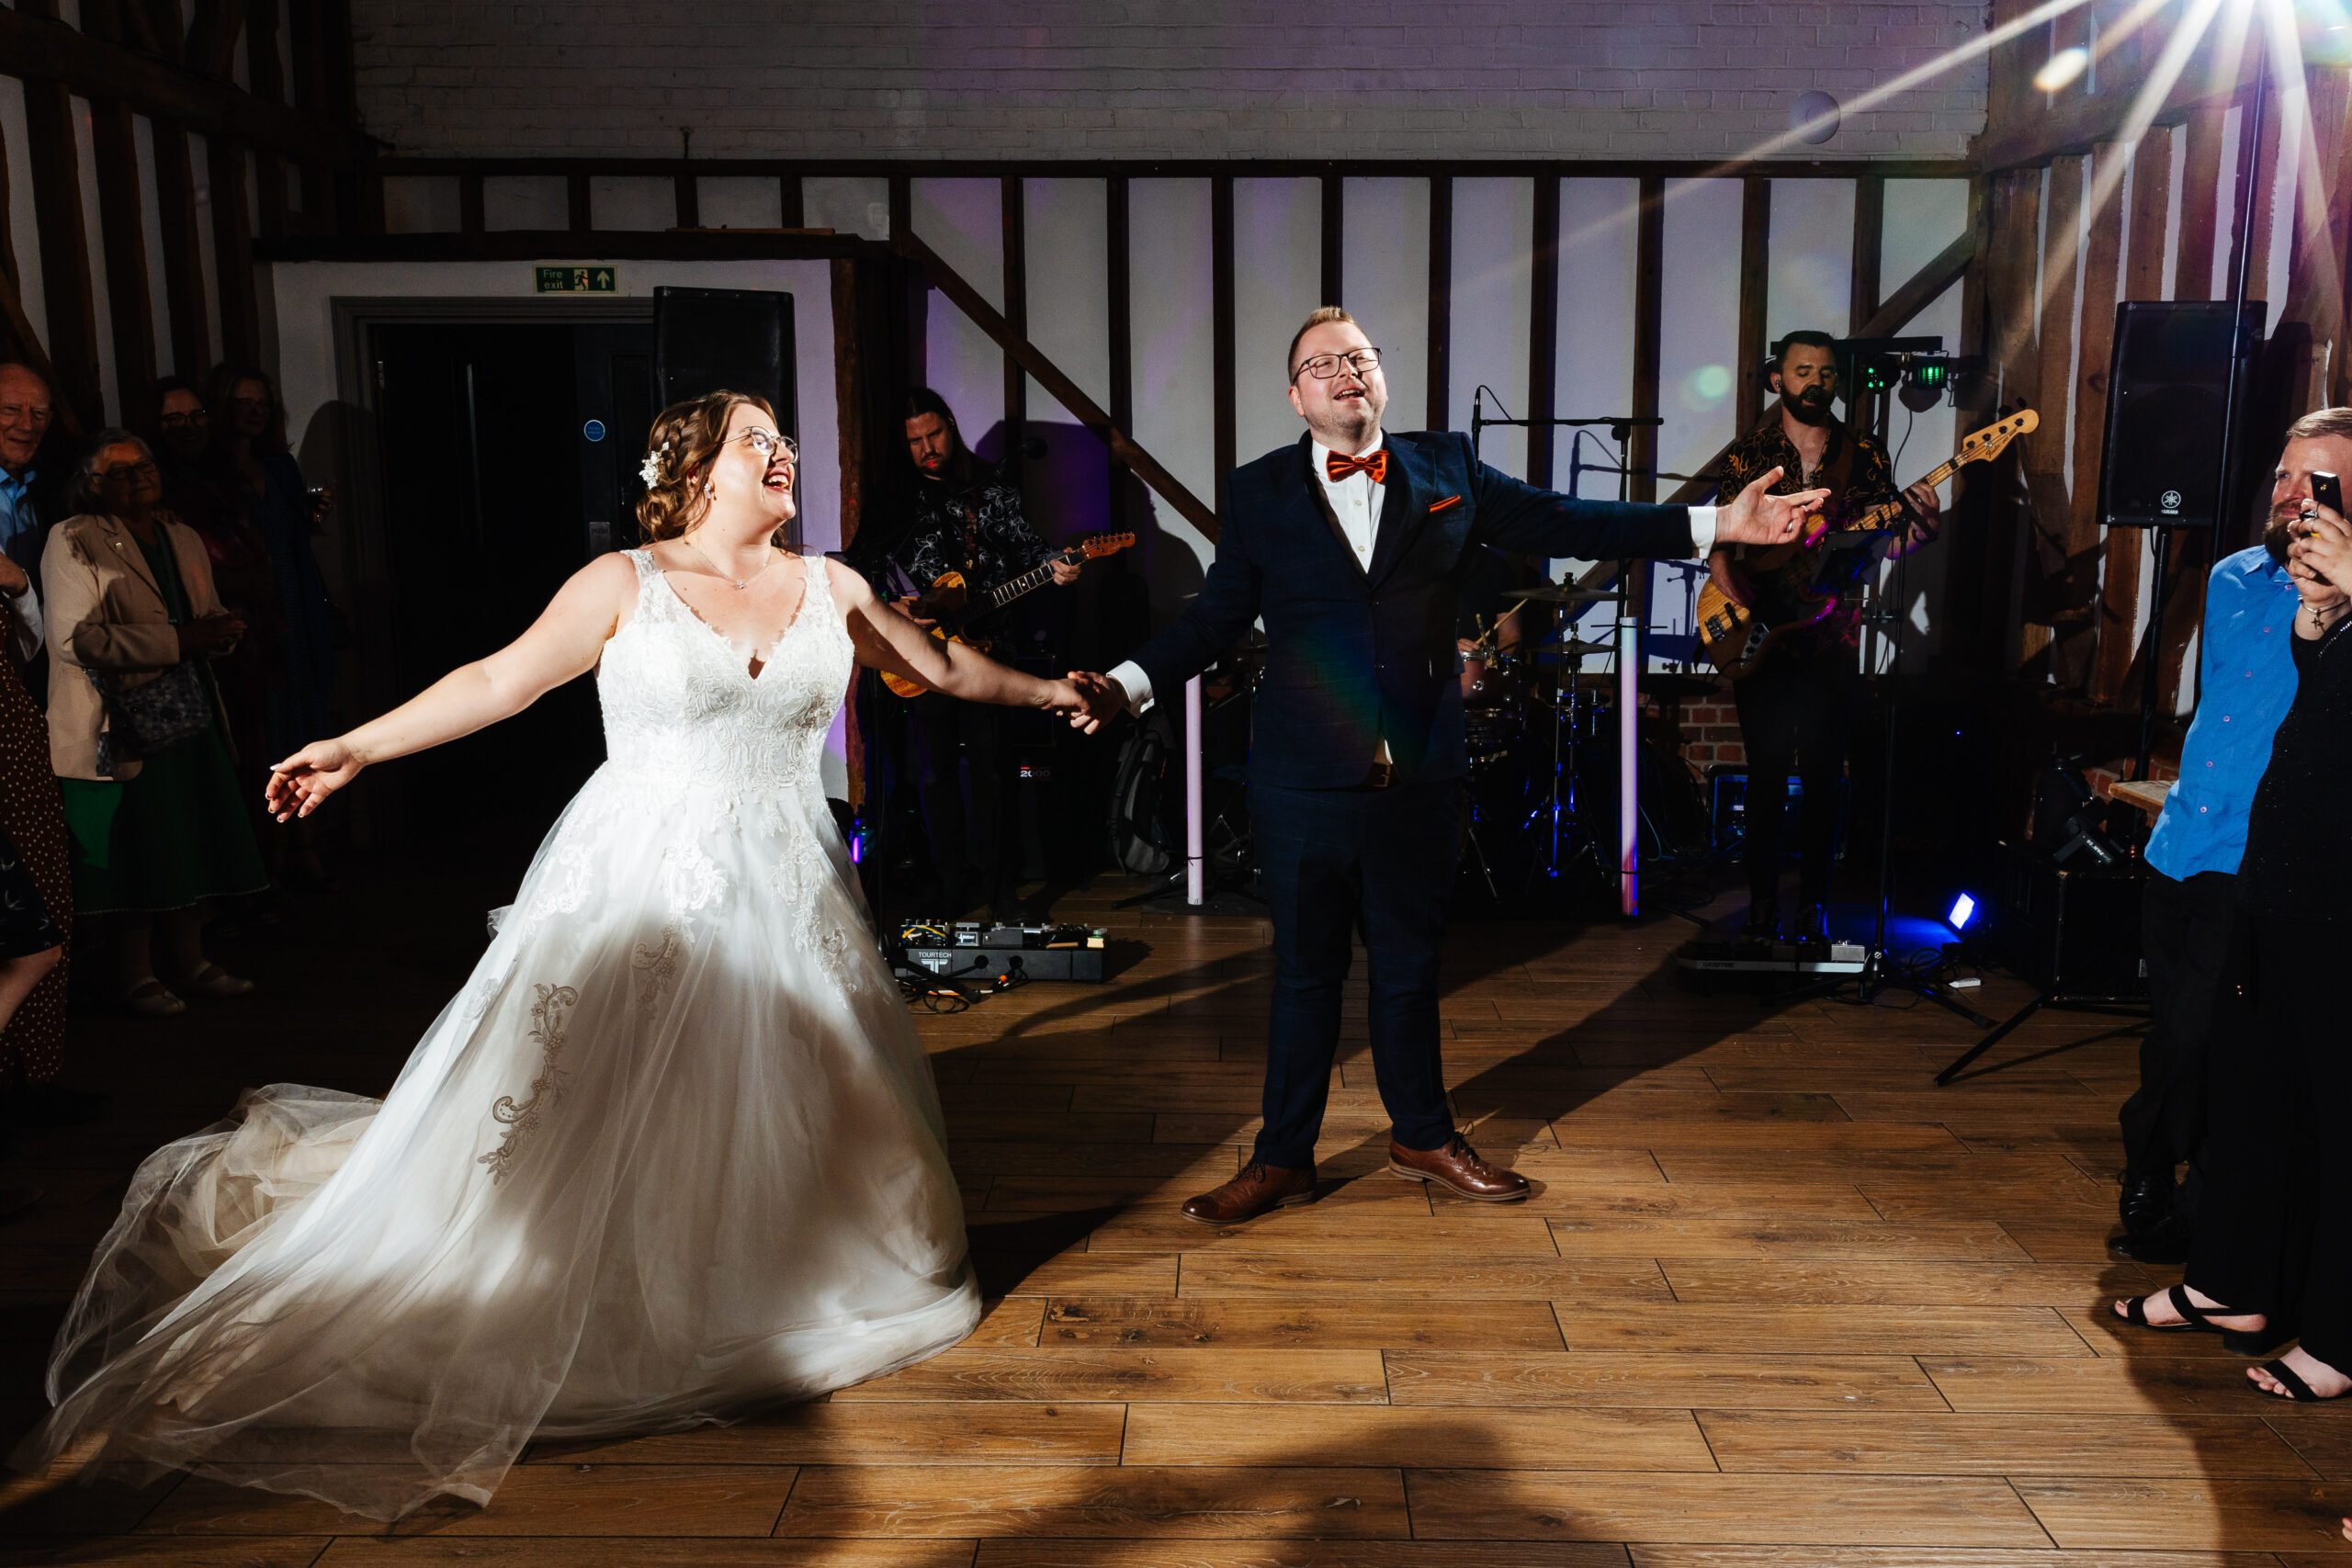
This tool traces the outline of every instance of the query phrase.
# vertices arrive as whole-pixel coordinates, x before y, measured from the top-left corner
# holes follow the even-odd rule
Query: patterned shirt
[[[1774,408],[1760,423],[1729,447],[1720,466],[1720,497],[1727,502],[1761,475],[1779,466],[1784,472],[1767,493],[1785,495],[1830,482],[1823,477],[1835,475],[1851,442],[1851,461],[1842,483],[1822,507],[1822,515],[1833,530],[1849,527],[1869,509],[1898,495],[1886,447],[1871,434],[1849,432],[1843,424],[1833,423],[1820,466],[1810,479],[1804,476],[1802,457],[1786,432],[1781,412]],[[1850,644],[1860,605],[1842,607],[1811,626],[1791,633],[1781,646],[1804,655]]]
[[[877,581],[877,592],[921,592],[949,571],[960,572],[975,595],[1035,568],[1053,551],[1024,517],[1020,492],[995,467],[971,457],[970,478],[964,482],[919,476],[912,484],[913,521],[880,562],[868,562],[868,577],[884,562],[906,576],[906,584],[887,588]]]

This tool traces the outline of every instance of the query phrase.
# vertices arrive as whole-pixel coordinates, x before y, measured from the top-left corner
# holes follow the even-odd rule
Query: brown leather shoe
[[[1512,1171],[1493,1166],[1482,1158],[1462,1135],[1457,1133],[1443,1148],[1416,1152],[1391,1140],[1388,1168],[1391,1173],[1406,1179],[1436,1182],[1465,1199],[1491,1203],[1524,1200],[1531,1189],[1526,1179]]]
[[[1253,1159],[1232,1179],[1205,1193],[1189,1199],[1182,1207],[1183,1217],[1206,1225],[1227,1225],[1246,1222],[1277,1208],[1309,1203],[1317,1199],[1316,1168],[1280,1168],[1268,1166]]]

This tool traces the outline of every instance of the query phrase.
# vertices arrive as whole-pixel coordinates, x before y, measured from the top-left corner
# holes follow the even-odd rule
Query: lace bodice
[[[667,791],[717,792],[732,800],[814,786],[826,735],[847,691],[854,651],[821,558],[801,558],[807,588],[793,624],[780,636],[756,677],[749,672],[749,658],[690,610],[647,551],[631,550],[639,582],[634,617],[606,646],[598,674],[610,773]]]

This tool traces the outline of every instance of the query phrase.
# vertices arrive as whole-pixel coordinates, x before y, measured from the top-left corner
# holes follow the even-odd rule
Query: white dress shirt
[[[1368,572],[1385,493],[1385,485],[1374,483],[1369,472],[1361,469],[1336,482],[1328,477],[1331,450],[1318,442],[1311,446],[1312,470],[1345,539],[1362,569]],[[1148,674],[1131,660],[1108,671],[1108,677],[1125,693],[1130,710],[1139,716],[1148,713],[1156,700]],[[1693,545],[1691,558],[1703,560],[1713,549],[1717,507],[1695,504],[1688,509]],[[1378,447],[1383,437],[1377,436],[1356,455],[1367,455]],[[1385,760],[1386,750],[1385,737],[1380,743],[1378,757]]]

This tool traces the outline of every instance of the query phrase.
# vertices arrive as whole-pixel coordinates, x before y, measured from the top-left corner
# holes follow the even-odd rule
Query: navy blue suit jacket
[[[1155,700],[1170,699],[1262,616],[1272,646],[1254,712],[1250,775],[1254,783],[1294,788],[1345,788],[1363,783],[1384,735],[1400,783],[1450,780],[1465,772],[1455,631],[1457,596],[1479,545],[1555,558],[1688,558],[1692,547],[1687,507],[1580,501],[1528,485],[1476,460],[1468,437],[1453,433],[1390,434],[1383,509],[1368,570],[1335,535],[1314,486],[1309,436],[1234,470],[1215,561],[1194,603],[1133,657],[1149,679]]]

